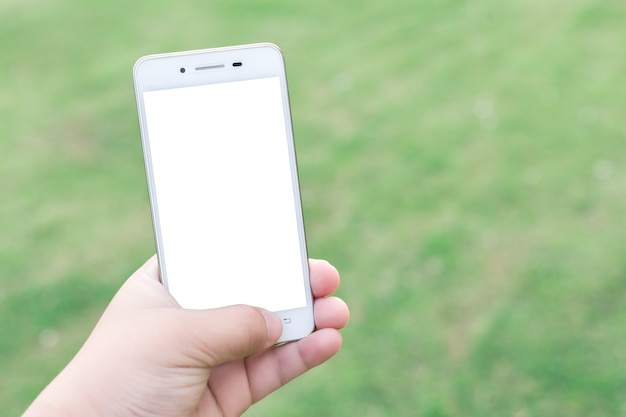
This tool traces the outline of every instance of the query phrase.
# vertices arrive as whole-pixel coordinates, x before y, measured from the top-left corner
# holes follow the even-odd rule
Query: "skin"
[[[90,336],[76,356],[39,396],[22,417],[51,416],[168,416],[239,416],[253,404],[296,377],[331,358],[340,349],[342,341],[339,330],[348,323],[349,309],[341,299],[330,296],[339,286],[339,275],[336,269],[324,260],[309,260],[312,291],[313,289],[316,331],[304,339],[275,347],[282,330],[282,323],[278,317],[262,309],[241,305],[209,310],[186,310],[181,308],[159,281],[157,260],[153,257],[130,277],[114,297]]]

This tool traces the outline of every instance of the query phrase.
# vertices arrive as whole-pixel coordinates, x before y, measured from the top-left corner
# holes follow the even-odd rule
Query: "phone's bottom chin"
[[[304,338],[311,334],[315,329],[313,328],[308,331],[298,333],[288,332],[284,332],[276,343],[275,346],[279,346],[288,343],[296,341]]]

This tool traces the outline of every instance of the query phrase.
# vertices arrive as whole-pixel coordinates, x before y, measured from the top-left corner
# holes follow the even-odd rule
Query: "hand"
[[[338,288],[339,275],[334,267],[324,261],[310,260],[311,283],[315,300],[314,309],[317,330],[306,338],[277,347],[273,346],[280,336],[283,325],[277,316],[261,309],[241,305],[209,310],[182,310],[159,281],[157,260],[153,257],[128,279],[113,299],[85,344],[73,360],[40,395],[23,416],[188,416],[239,416],[251,405],[296,377],[331,358],[340,348],[342,340],[339,331],[349,320],[349,310],[342,300],[328,296]]]

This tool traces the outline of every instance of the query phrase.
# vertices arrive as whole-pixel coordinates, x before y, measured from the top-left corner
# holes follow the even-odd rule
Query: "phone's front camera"
[[[185,73],[186,71],[187,70],[183,67],[180,68],[180,73]]]

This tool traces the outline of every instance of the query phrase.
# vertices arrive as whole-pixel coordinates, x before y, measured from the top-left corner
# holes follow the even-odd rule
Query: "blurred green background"
[[[310,256],[330,259],[343,274],[340,292],[352,308],[352,322],[344,331],[344,348],[336,358],[249,410],[249,416],[626,416],[626,4],[623,0],[483,1],[371,0],[319,1],[160,1],[1,0],[0,7],[0,405],[3,415],[18,415],[78,349],[116,289],[154,250],[131,73],[135,59],[147,54],[266,41],[277,43],[286,55]]]

